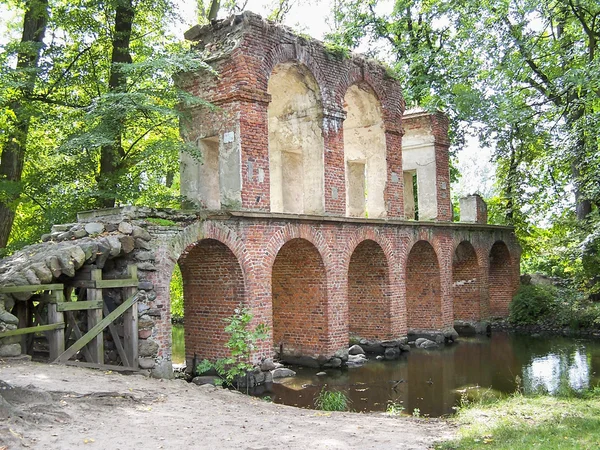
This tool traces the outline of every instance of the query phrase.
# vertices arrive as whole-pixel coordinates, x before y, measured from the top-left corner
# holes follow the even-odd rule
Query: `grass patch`
[[[146,218],[145,220],[149,223],[160,226],[176,226],[179,224],[178,223],[171,220],[159,218]]]
[[[435,449],[511,449],[593,449],[600,448],[600,389],[596,389],[579,397],[569,396],[565,397],[537,396],[526,396],[516,394],[508,398],[487,403],[477,403],[461,408],[453,420],[460,426],[458,439],[436,445]]]
[[[324,387],[317,396],[315,400],[315,407],[320,410],[327,411],[347,411],[350,400],[347,395],[343,392],[337,391],[329,391]]]

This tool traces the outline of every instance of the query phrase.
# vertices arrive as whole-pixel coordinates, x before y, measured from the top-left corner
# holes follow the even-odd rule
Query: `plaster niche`
[[[344,100],[344,108],[347,114],[344,124],[344,148],[346,171],[346,185],[347,205],[346,212],[347,216],[378,218],[386,216],[384,193],[387,176],[385,131],[383,123],[381,105],[371,88],[365,85],[353,85],[347,91]]]
[[[405,207],[405,215],[407,219],[430,220],[436,219],[438,215],[435,143],[435,137],[428,121],[424,121],[412,127],[406,127],[402,142],[402,160],[405,191],[404,195]],[[412,177],[416,177],[416,193],[407,191],[407,186],[412,186]],[[419,111],[415,117],[428,115]],[[405,117],[411,116],[411,111],[406,111]],[[415,217],[415,210],[419,212]]]
[[[181,155],[182,187],[182,194],[192,201],[197,203],[202,208],[213,210],[221,209],[220,194],[220,182],[219,178],[220,166],[220,156],[218,136],[214,136],[197,140],[197,146],[202,158],[201,162],[195,159],[190,154],[183,152]]]
[[[315,79],[305,66],[292,62],[278,64],[274,69],[268,82],[268,92],[272,99],[268,107],[270,186],[271,211],[301,214],[322,214],[324,210],[324,146],[322,130],[322,104],[319,89]]]

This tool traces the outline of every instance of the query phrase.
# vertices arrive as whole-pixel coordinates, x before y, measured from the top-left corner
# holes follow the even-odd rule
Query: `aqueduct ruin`
[[[455,321],[478,323],[493,317],[505,317],[519,278],[520,249],[511,228],[488,225],[483,202],[475,195],[461,204],[461,222],[452,222],[448,152],[448,120],[441,114],[406,110],[399,85],[379,63],[330,51],[320,42],[300,37],[249,12],[208,26],[191,28],[185,36],[220,75],[198,72],[181,74],[177,81],[182,88],[212,103],[216,108],[190,108],[189,120],[181,126],[184,138],[199,147],[203,160],[182,154],[181,169],[182,194],[188,198],[193,211],[170,212],[128,207],[79,214],[79,223],[60,228],[44,238],[62,252],[54,271],[34,270],[17,255],[0,265],[0,286],[61,282],[68,286],[99,287],[103,283],[90,284],[90,269],[101,269],[105,278],[122,278],[128,265],[137,267],[139,351],[133,364],[167,377],[171,370],[171,325],[169,287],[175,264],[180,264],[184,285],[186,359],[223,357],[226,337],[222,322],[240,303],[252,311],[254,323],[266,323],[270,333],[255,352],[255,359],[277,355],[286,361],[326,363],[354,337],[376,342],[394,342],[413,334],[455,336]],[[28,295],[2,294],[7,313]],[[15,340],[5,336],[0,342],[0,353],[16,352]],[[157,225],[151,217],[169,218],[171,225]],[[42,256],[48,247],[40,243],[33,252]],[[117,305],[126,298],[113,295]],[[13,318],[3,324],[16,328]],[[52,265],[40,256],[41,265]]]

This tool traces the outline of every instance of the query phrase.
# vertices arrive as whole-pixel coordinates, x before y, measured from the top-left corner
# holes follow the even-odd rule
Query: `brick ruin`
[[[89,233],[72,234],[87,227],[101,231],[91,237],[105,241],[106,258],[86,253],[67,271],[55,270],[45,282],[64,281],[98,267],[109,277],[125,274],[127,264],[137,264],[140,283],[140,367],[163,377],[171,374],[171,324],[169,290],[173,270],[178,263],[183,274],[186,360],[224,356],[224,319],[241,303],[253,313],[255,323],[267,324],[270,335],[255,349],[254,360],[276,357],[289,362],[333,367],[347,357],[348,343],[354,338],[370,349],[402,348],[408,338],[424,336],[440,340],[456,338],[456,328],[469,324],[480,332],[489,318],[508,316],[508,306],[519,283],[520,248],[510,227],[488,225],[484,202],[474,197],[461,202],[462,222],[452,222],[448,152],[448,121],[443,114],[415,110],[406,112],[400,86],[380,64],[355,55],[340,55],[317,41],[298,36],[249,12],[204,27],[194,26],[185,36],[220,76],[203,71],[179,74],[177,82],[183,89],[212,103],[216,108],[190,107],[188,120],[182,124],[182,136],[200,149],[202,161],[184,153],[181,159],[181,192],[189,201],[190,211],[169,211],[127,207],[79,214],[79,223],[58,229],[43,238],[65,254],[57,268],[70,264],[67,249],[90,240]],[[18,253],[0,264],[0,285],[35,283],[31,272]],[[7,307],[22,299],[5,295],[0,304],[0,325],[16,327]],[[43,259],[49,245],[39,244],[39,264],[58,264]],[[155,222],[156,218],[169,219],[169,226]],[[0,341],[0,355],[6,347],[13,344]]]

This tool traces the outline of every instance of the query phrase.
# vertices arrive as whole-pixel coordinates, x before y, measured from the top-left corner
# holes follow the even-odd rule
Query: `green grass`
[[[317,396],[315,400],[315,407],[320,410],[327,411],[347,411],[350,400],[347,395],[343,392],[337,391],[327,391],[325,387],[324,387]]]
[[[436,445],[435,449],[504,449],[508,450],[527,449],[600,449],[600,390],[596,389],[580,398],[569,396],[560,398],[548,396],[538,396],[528,397],[517,394],[506,399],[494,401],[488,404],[476,403],[460,409],[454,421],[459,425],[458,439]]]

